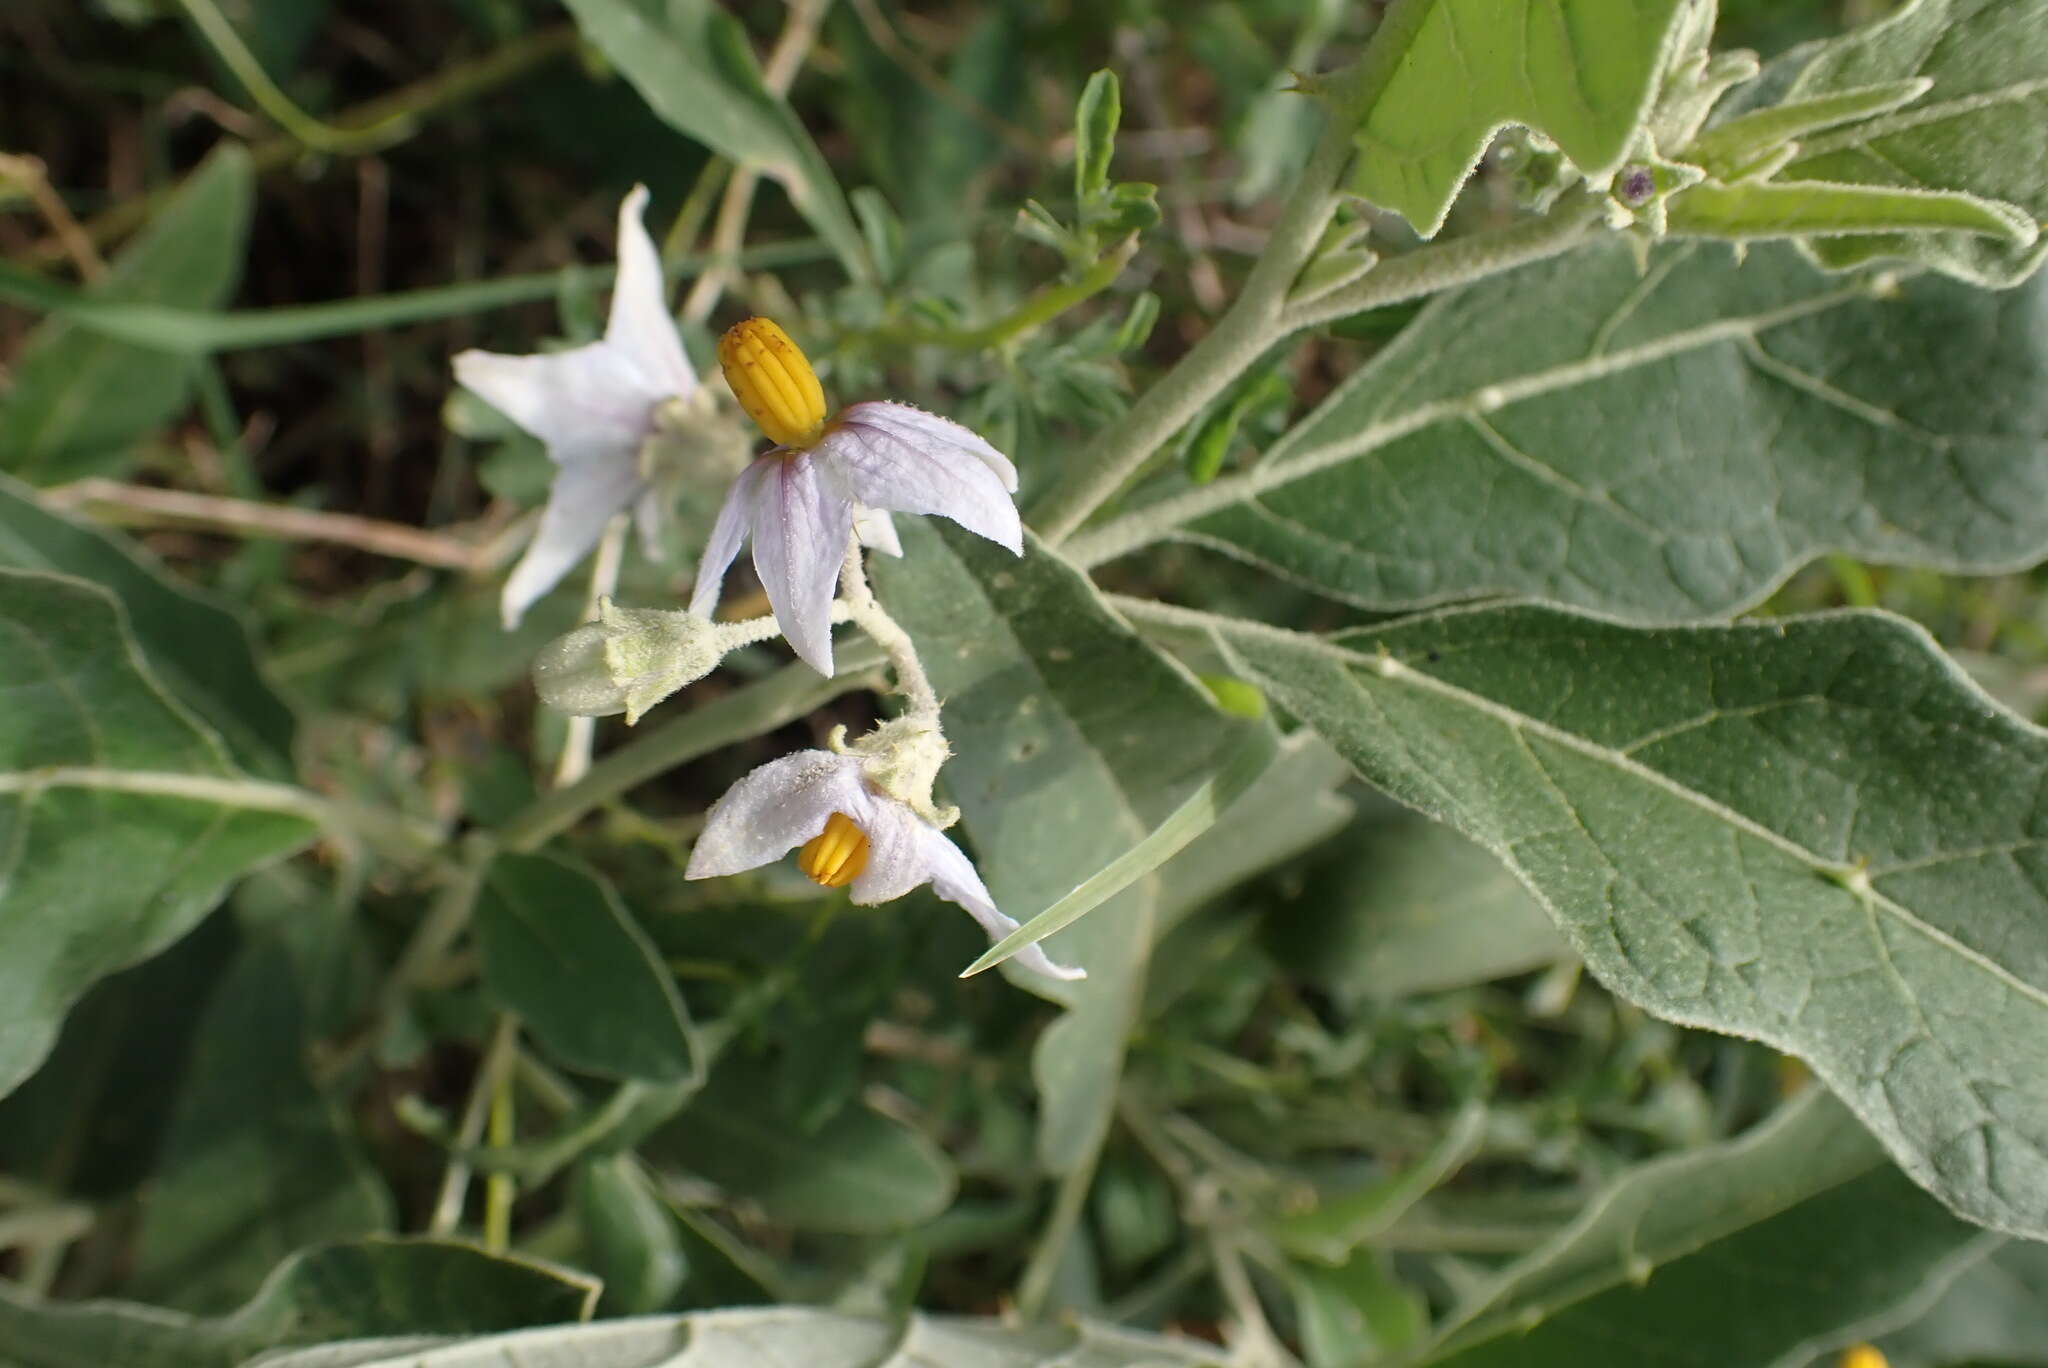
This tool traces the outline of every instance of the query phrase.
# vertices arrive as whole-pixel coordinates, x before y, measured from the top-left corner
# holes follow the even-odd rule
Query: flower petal
[[[1018,928],[1020,923],[998,910],[970,859],[948,838],[935,828],[920,824],[919,838],[935,894],[966,909],[983,928],[994,943]],[[1061,965],[1051,959],[1040,944],[1034,944],[1012,956],[1015,964],[1053,979],[1072,981],[1087,977],[1085,969]]]
[[[853,519],[852,502],[822,478],[811,452],[762,459],[763,475],[753,508],[753,562],[782,632],[800,658],[827,677],[832,674],[831,607],[835,585],[847,551]]]
[[[689,395],[696,387],[696,376],[681,345],[667,302],[667,291],[659,255],[643,223],[643,213],[649,196],[645,187],[636,185],[621,204],[618,221],[618,267],[605,338],[635,365],[645,382],[664,397]]]
[[[551,459],[559,466],[594,463],[635,465],[640,444],[652,432],[654,408],[666,395],[651,387],[624,353],[608,341],[555,353],[516,357],[470,349],[453,358],[456,378],[523,429],[544,441]]]
[[[901,543],[889,514],[884,510],[863,506],[855,509],[854,534],[863,546],[896,558],[901,558],[903,554]]]
[[[1018,487],[1017,471],[1010,460],[979,435],[963,425],[911,405],[890,401],[869,401],[849,406],[841,417],[890,427],[906,437],[921,438],[927,445],[941,445],[971,454],[995,472],[1007,491],[1014,493]]]
[[[1021,527],[1014,501],[994,470],[962,449],[931,442],[917,434],[855,416],[857,410],[876,406],[859,405],[847,410],[813,449],[816,459],[826,464],[854,498],[873,507],[909,513],[942,515],[1020,555],[1022,550]]]
[[[739,780],[712,806],[685,871],[685,878],[697,879],[727,875],[772,862],[817,835],[835,810],[856,817],[867,799],[858,759],[820,750],[805,750],[762,765]]]
[[[859,824],[871,843],[868,860],[863,872],[852,882],[850,892],[853,903],[869,905],[895,900],[931,879],[932,874],[920,834],[931,828],[902,802],[866,790],[864,811],[847,813]]]
[[[722,589],[723,578],[744,542],[754,518],[754,505],[759,496],[759,485],[767,473],[766,461],[775,457],[769,457],[750,463],[735,478],[720,509],[700,560],[688,610],[701,617],[712,618]]]
[[[506,630],[516,627],[531,604],[551,590],[600,540],[608,522],[646,492],[635,467],[608,462],[581,462],[563,467],[555,477],[537,532],[501,590],[501,614]]]

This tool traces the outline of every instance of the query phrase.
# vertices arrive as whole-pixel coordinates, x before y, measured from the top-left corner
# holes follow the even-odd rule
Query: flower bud
[[[625,713],[629,725],[668,695],[711,672],[723,658],[726,634],[705,618],[683,611],[618,608],[607,599],[601,602],[599,621],[585,624],[550,643],[533,661],[532,675],[537,692],[548,706],[568,714],[594,717]]]

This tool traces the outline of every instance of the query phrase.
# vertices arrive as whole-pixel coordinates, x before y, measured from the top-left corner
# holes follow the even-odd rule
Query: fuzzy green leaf
[[[1986,235],[2023,247],[2031,244],[2038,232],[2034,222],[2008,205],[1960,193],[1859,185],[1776,181],[1729,184],[1709,182],[1682,191],[1667,206],[1668,230],[1674,235],[1741,241],[1879,233],[1944,231]]]
[[[579,1275],[521,1259],[495,1257],[469,1246],[424,1241],[370,1240],[309,1250],[282,1262],[251,1300],[228,1317],[197,1319],[147,1306],[119,1302],[45,1303],[0,1285],[0,1366],[18,1368],[238,1368],[253,1355],[274,1348],[365,1336],[439,1336],[472,1335],[588,1316],[596,1300],[597,1286]]]
[[[1071,543],[1085,565],[1168,535],[1212,546],[1362,607],[1396,609],[1491,593],[1520,593],[1656,622],[1725,614],[1752,605],[1807,559],[1837,548],[1865,560],[1987,572],[2035,563],[2048,551],[2048,387],[2048,283],[1993,296],[1934,278],[1911,280],[1890,297],[1815,271],[1787,246],[1756,250],[1740,265],[1721,247],[1678,245],[1654,254],[1648,272],[1618,243],[1526,269],[1433,301],[1415,322],[1282,439],[1259,467],[1155,502]]]
[[[1526,124],[1548,135],[1592,179],[1608,176],[1619,166],[1644,118],[1679,35],[1682,0],[1529,0],[1509,23],[1495,0],[1400,0],[1382,21],[1362,62],[1359,90],[1337,117],[1356,118],[1358,152],[1351,187],[1366,199],[1402,214],[1425,237],[1434,235],[1492,135],[1510,123]]]
[[[753,167],[781,185],[794,205],[834,248],[848,271],[859,279],[872,274],[862,234],[829,165],[786,103],[766,88],[739,23],[712,0],[564,0],[586,38],[620,69],[660,119],[735,163]]]
[[[21,483],[0,475],[0,566],[77,575],[111,591],[121,602],[128,623],[153,673],[173,696],[219,733],[241,766],[267,779],[291,776],[295,725],[290,711],[263,679],[245,627],[228,611],[174,580],[124,538],[46,510]]]
[[[2015,206],[2035,222],[2048,218],[2048,0],[1917,0],[1895,16],[1842,38],[1801,48],[1782,61],[1797,72],[1785,92],[1788,100],[1808,100],[1882,82],[1918,77],[1932,80],[1933,88],[1906,108],[1811,138],[1783,173],[1786,178],[1958,192]],[[2048,256],[2048,244],[2036,238],[2002,240],[1953,233],[1814,244],[1817,257],[1840,268],[1883,257],[1918,261],[1978,283],[2009,287],[2033,273]]]
[[[694,1078],[699,1068],[693,1027],[670,972],[607,881],[590,871],[547,855],[502,854],[492,861],[476,911],[483,977],[495,998],[518,1015],[551,1052],[573,1067],[613,1078],[673,1082]]]
[[[955,753],[944,774],[982,872],[1000,907],[1025,915],[1055,903],[1142,840],[1204,782],[1236,745],[1243,721],[1222,715],[1200,684],[1138,638],[1106,608],[1084,577],[1033,541],[1021,560],[983,541],[917,523],[902,528],[906,557],[874,566],[878,590],[917,643],[946,706],[946,731]],[[1034,1066],[1043,1101],[1038,1148],[1047,1168],[1063,1173],[1089,1161],[1107,1130],[1128,1037],[1143,995],[1145,964],[1158,923],[1158,879],[1146,876],[1046,943],[1052,958],[1086,968],[1088,979],[1056,985],[1025,974],[1018,979],[1071,1008],[1039,1041]]]
[[[7,833],[5,865],[0,870],[0,1091],[19,1083],[49,1049],[64,1011],[93,981],[161,949],[190,930],[242,873],[304,845],[314,830],[297,811],[298,791],[244,779],[218,739],[159,689],[136,650],[117,601],[106,590],[69,578],[0,570],[0,686],[9,702],[0,715],[0,825]]]
[[[513,1361],[612,1368],[759,1368],[769,1364],[824,1368],[864,1368],[881,1363],[971,1365],[975,1368],[1191,1368],[1223,1362],[1214,1346],[1159,1338],[1094,1325],[1017,1327],[990,1320],[926,1316],[878,1317],[805,1307],[755,1307],[545,1329],[402,1352],[367,1346],[343,1359],[317,1350],[265,1360],[268,1368],[494,1368]]]
[[[1615,991],[1665,1018],[1762,1040],[1808,1061],[1917,1181],[1972,1221],[2039,1238],[2048,1228],[2048,845],[2039,833],[2036,796],[2048,775],[2048,735],[1992,704],[1914,626],[1878,613],[1844,613],[1742,626],[1643,631],[1546,608],[1516,607],[1431,614],[1325,641],[1246,624],[1213,627],[1244,674],[1333,743],[1370,780],[1491,848],[1539,897],[1594,972]]]

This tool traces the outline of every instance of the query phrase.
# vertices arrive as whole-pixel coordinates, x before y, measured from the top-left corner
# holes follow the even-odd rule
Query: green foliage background
[[[2038,0],[1855,0],[1721,0],[1713,47],[1761,54],[1717,119],[1806,100],[1870,104],[1761,169],[1653,127],[1697,2],[1527,0],[1521,36],[1475,47],[1481,0],[972,0],[472,0],[375,8],[328,0],[14,0],[0,25],[0,1006],[0,1365],[813,1364],[1808,1365],[1874,1340],[1899,1368],[2048,1364],[2048,927],[2037,832],[2048,686],[2048,298],[2037,240],[2048,12]],[[721,326],[756,310],[789,322],[840,400],[891,394],[959,417],[1017,458],[1035,538],[1021,563],[940,525],[901,521],[907,557],[872,570],[947,701],[945,796],[997,900],[1022,920],[1111,865],[1247,754],[1265,766],[1193,842],[1058,934],[1084,983],[958,976],[982,937],[929,893],[862,909],[780,867],[706,884],[681,879],[706,806],[751,766],[882,716],[878,652],[843,638],[833,681],[751,646],[631,731],[601,721],[588,775],[556,776],[589,737],[535,704],[527,663],[586,610],[578,575],[505,633],[496,592],[552,473],[539,444],[452,384],[452,354],[582,343],[601,330],[617,201],[640,182],[673,278],[724,290],[682,333],[701,367]],[[710,461],[679,479],[665,559],[628,554],[618,599],[674,607],[730,471]],[[1326,147],[1357,151],[1340,220],[1278,280],[1263,265]],[[1654,164],[1659,196],[1627,232],[1604,228],[1608,193],[1551,181],[1563,156],[1592,176]],[[1123,439],[1144,478],[1081,498]],[[1204,394],[1172,381],[1247,337]],[[1496,251],[1497,274],[1458,267],[1459,242]],[[1869,89],[1927,78],[1926,106]]]

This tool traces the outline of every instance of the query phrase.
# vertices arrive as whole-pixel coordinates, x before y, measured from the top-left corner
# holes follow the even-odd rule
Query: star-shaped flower
[[[750,318],[730,329],[719,342],[720,366],[740,403],[776,445],[740,472],[718,516],[699,568],[690,611],[708,616],[715,608],[724,574],[751,534],[755,567],[782,631],[800,658],[825,675],[832,674],[831,601],[856,518],[866,522],[862,540],[876,546],[878,510],[940,515],[1021,555],[1023,534],[1014,501],[1017,473],[1007,458],[969,428],[908,405],[884,401],[855,403],[828,418],[821,384],[803,354],[780,327],[765,318]]]
[[[670,401],[688,397],[699,383],[672,322],[658,254],[642,222],[647,190],[637,186],[622,203],[618,223],[618,269],[605,335],[600,341],[553,354],[510,356],[470,349],[453,358],[457,380],[542,441],[558,469],[537,533],[504,585],[500,606],[508,629],[596,545],[611,518],[633,505],[644,539],[651,541],[659,513],[641,465],[641,448],[655,430],[658,411]]]
[[[853,902],[866,905],[893,900],[928,882],[939,896],[966,909],[995,941],[1020,925],[998,909],[971,861],[935,824],[902,799],[885,793],[870,774],[876,760],[856,747],[847,751],[804,750],[761,766],[742,778],[713,805],[685,872],[691,880],[726,875],[768,864],[800,845],[799,868],[814,881],[829,888],[850,887]],[[1085,978],[1085,971],[1057,964],[1035,943],[1014,956],[1018,964],[1054,979]]]

